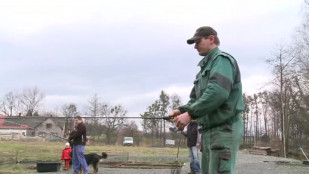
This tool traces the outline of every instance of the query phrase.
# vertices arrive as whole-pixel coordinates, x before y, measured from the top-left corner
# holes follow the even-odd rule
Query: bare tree
[[[261,113],[264,119],[264,128],[265,134],[262,136],[268,136],[268,119],[269,103],[269,99],[268,92],[266,91],[262,91],[264,92],[259,92],[258,94],[260,102],[259,100],[259,102],[261,105]]]
[[[253,97],[253,103],[252,103],[254,106],[255,123],[254,126],[255,124],[255,128],[254,131],[255,129],[254,144],[256,147],[257,143],[257,139],[259,139],[259,127],[258,129],[259,121],[259,116],[260,114],[258,100],[258,95],[254,94]]]
[[[103,122],[106,128],[106,140],[108,144],[112,144],[113,143],[117,140],[112,138],[117,136],[119,130],[123,124],[125,119],[122,117],[125,117],[127,113],[127,111],[120,105],[118,105],[111,107],[106,104],[103,104],[100,109],[100,113],[103,117],[107,117],[103,120]]]
[[[76,104],[72,103],[70,104],[66,105],[68,104],[66,104],[62,106],[62,113],[65,117],[69,118],[70,117],[75,117],[77,114],[77,108]]]
[[[172,110],[176,109],[183,104],[182,103],[180,96],[176,94],[172,94],[170,98],[171,98],[171,108]]]
[[[140,143],[142,139],[141,133],[138,129],[138,127],[136,123],[134,122],[136,121],[130,121],[129,123],[125,124],[124,125],[122,129],[122,132],[125,132],[121,135],[131,137],[135,138],[134,139],[134,144],[136,145],[140,145]]]
[[[90,136],[91,134],[93,137],[97,137],[97,141],[99,141],[102,134],[105,132],[106,128],[104,125],[104,119],[100,118],[94,118],[96,117],[103,116],[100,114],[103,112],[99,110],[103,109],[99,107],[101,106],[105,105],[99,102],[99,98],[97,94],[95,94],[90,98],[89,102],[89,108],[88,106],[89,114],[89,115],[93,117],[92,119],[92,123],[91,121],[88,129],[87,127]]]
[[[275,56],[271,59],[269,59],[265,62],[267,62],[272,65],[273,65],[273,74],[276,76],[274,81],[273,82],[275,86],[279,87],[280,103],[280,108],[281,126],[283,145],[283,149],[284,157],[286,157],[287,151],[287,144],[288,140],[286,129],[287,129],[286,125],[287,121],[286,118],[287,116],[285,112],[286,111],[287,97],[287,92],[286,94],[287,89],[287,85],[288,83],[291,79],[291,66],[292,60],[295,58],[290,56],[288,50],[284,49],[284,47],[280,46],[278,51]]]
[[[286,157],[289,150],[289,148],[297,147],[298,148],[301,144],[308,147],[309,133],[309,50],[309,1],[305,0],[306,10],[304,20],[296,33],[292,44],[285,47],[279,46],[272,58],[266,61],[271,65],[272,65],[274,78],[271,82],[273,86],[272,90],[265,92],[260,92],[252,96],[245,96],[245,113],[244,111],[245,129],[246,133],[255,133],[256,137],[265,131],[264,135],[261,137],[268,135],[275,138],[281,136],[284,157]],[[260,114],[265,119],[258,119]]]
[[[90,116],[95,117],[99,115],[99,99],[97,94],[93,94],[95,95],[90,99],[89,104],[90,104],[89,108],[90,112]]]
[[[162,90],[159,97],[160,98],[159,103],[160,107],[159,112],[160,110],[160,115],[158,116],[162,117],[167,116],[168,111],[168,107],[170,103],[169,100],[169,96]],[[166,134],[166,127],[165,127],[166,125],[165,120],[161,119],[160,122],[160,137],[161,141],[163,138],[162,144],[163,142],[163,146],[165,146]],[[162,134],[162,128],[163,130],[163,137]]]
[[[295,34],[295,39],[292,45],[292,52],[291,50],[293,56],[296,60],[293,65],[294,80],[292,86],[290,90],[294,94],[293,99],[293,103],[295,103],[295,110],[293,113],[295,118],[292,120],[292,125],[291,129],[294,130],[294,135],[299,143],[304,142],[308,148],[309,132],[309,124],[308,126],[309,120],[309,1],[305,0],[303,18],[302,24],[299,27]]]
[[[4,115],[8,116],[12,116],[13,115],[13,111],[14,111],[17,105],[18,99],[17,101],[17,96],[12,92],[10,92],[6,94],[3,99],[1,103],[1,111]]]
[[[244,106],[244,110],[242,115],[244,123],[244,139],[245,143],[247,141],[246,138],[248,137],[249,133],[249,128],[248,130],[249,124],[249,119],[250,107],[250,103],[249,96],[247,96],[244,92],[243,96]]]
[[[126,136],[135,137],[139,131],[138,132],[138,127],[136,123],[133,121],[129,122],[128,124],[124,124],[123,129],[124,131],[125,129],[125,133],[124,135]]]
[[[295,41],[293,45],[291,53],[292,53],[296,60],[294,63],[294,72],[296,77],[297,88],[300,90],[302,99],[306,102],[307,105],[309,105],[309,98],[304,97],[309,93],[309,1],[305,1],[306,9],[305,7],[306,10],[304,14],[304,19],[302,24],[298,29],[295,35]]]
[[[44,98],[44,93],[40,91],[41,90],[36,87],[32,88],[28,88],[24,89],[22,93],[19,96],[19,100],[20,102],[24,107],[27,113],[26,112],[26,116],[32,116],[34,112],[35,112],[39,105],[42,101]]]
[[[95,117],[99,116],[99,98],[97,94],[93,94],[95,95],[90,99],[89,104],[91,105],[89,106],[90,116]],[[99,122],[98,121],[98,119],[94,118],[92,118],[92,122],[95,123]]]
[[[65,118],[65,123],[64,134],[65,138],[69,133],[72,128],[73,130],[74,125],[73,121],[72,121],[75,116],[77,116],[77,106],[75,104],[71,103],[72,104],[66,104],[62,106],[62,113]]]

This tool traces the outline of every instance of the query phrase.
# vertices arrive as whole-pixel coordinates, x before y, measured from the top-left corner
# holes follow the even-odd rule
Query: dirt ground
[[[239,154],[238,161],[235,173],[238,174],[309,174],[309,165],[302,165],[302,161],[291,159],[280,158],[276,157],[256,155],[247,154],[240,152]],[[113,174],[171,174],[171,170],[149,170],[121,169],[100,169],[100,171],[106,170],[101,173]],[[186,174],[190,172],[189,163],[185,163],[187,164],[181,169],[181,174]]]
[[[303,165],[302,162],[298,160],[281,158],[269,156],[255,155],[248,154],[244,152],[239,152],[238,162],[235,173],[238,174],[309,174],[309,165]],[[101,174],[170,174],[172,173],[171,169],[132,169],[110,168],[106,168],[100,165],[99,172]],[[190,172],[189,163],[185,163],[185,166],[181,168],[181,174],[186,174]],[[71,171],[49,172],[45,174],[52,174],[50,173],[59,174],[69,174],[73,173],[72,169]],[[92,172],[92,168],[90,168],[90,172]]]
[[[291,159],[282,158],[269,156],[255,155],[247,154],[243,153],[239,153],[239,156],[235,174],[309,174],[309,165],[306,165],[302,164],[302,161]]]

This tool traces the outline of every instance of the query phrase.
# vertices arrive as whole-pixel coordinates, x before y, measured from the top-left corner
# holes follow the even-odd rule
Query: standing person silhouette
[[[200,174],[201,172],[200,161],[199,154],[199,150],[201,143],[201,135],[199,131],[197,123],[193,120],[191,120],[191,122],[187,125],[187,129],[183,131],[181,131],[182,134],[187,137],[187,144],[189,152],[189,156],[190,164],[191,174]]]
[[[84,174],[88,174],[88,166],[86,161],[84,155],[85,146],[87,141],[86,128],[80,116],[76,116],[74,120],[75,120],[75,127],[76,129],[74,133],[70,134],[69,140],[72,140],[73,142],[72,160],[74,172],[74,174],[79,174],[80,170],[81,167],[82,169]]]
[[[222,173],[229,174],[233,174],[236,163],[237,155],[244,131],[241,113],[244,109],[244,105],[242,95],[242,86],[239,68],[236,61],[233,56],[225,52],[221,51],[218,47],[220,43],[217,32],[211,27],[205,26],[197,29],[193,37],[187,40],[187,44],[195,44],[194,48],[196,49],[200,56],[204,56],[198,64],[201,68],[196,77],[193,88],[190,95],[190,99],[186,105],[181,106],[177,109],[170,112],[169,116],[174,117],[173,122],[175,122],[178,129],[182,130],[191,120],[195,120],[202,128],[202,174],[217,174]]]

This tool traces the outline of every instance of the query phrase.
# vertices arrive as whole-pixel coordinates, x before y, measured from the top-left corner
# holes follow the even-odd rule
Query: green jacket
[[[189,102],[185,105],[178,108],[181,113],[188,112],[192,119],[196,120],[198,124],[202,125],[204,129],[208,129],[222,125],[231,122],[233,122],[236,117],[244,108],[242,93],[242,86],[240,76],[240,72],[236,60],[229,54],[221,51],[219,48],[215,48],[206,56],[200,61],[199,65],[201,68],[200,72],[197,74],[194,82],[194,86],[191,92]]]

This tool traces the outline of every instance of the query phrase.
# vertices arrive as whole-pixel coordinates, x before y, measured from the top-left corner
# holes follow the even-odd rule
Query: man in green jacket
[[[196,77],[193,88],[190,95],[190,99],[186,105],[181,106],[176,110],[172,111],[168,116],[175,117],[173,121],[180,130],[184,128],[192,119],[202,126],[202,170],[203,174],[233,174],[235,168],[237,155],[243,134],[243,124],[241,116],[244,106],[242,96],[242,88],[239,68],[235,59],[229,54],[218,49],[220,42],[216,31],[212,27],[205,26],[197,29],[193,37],[187,40],[188,44],[195,44],[194,48],[198,50],[199,55],[204,57],[198,64],[201,68]]]

